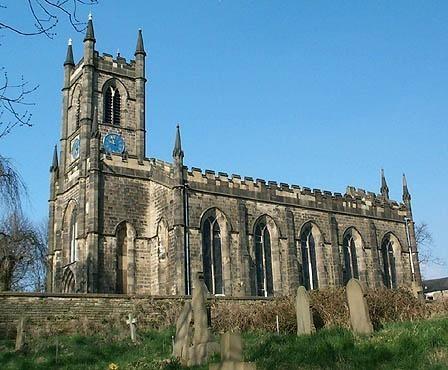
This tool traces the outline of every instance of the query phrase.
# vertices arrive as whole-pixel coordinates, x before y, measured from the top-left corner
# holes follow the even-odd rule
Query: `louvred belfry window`
[[[121,121],[121,96],[118,89],[114,88],[110,86],[106,89],[105,93],[104,102],[104,122],[118,126],[120,125]]]

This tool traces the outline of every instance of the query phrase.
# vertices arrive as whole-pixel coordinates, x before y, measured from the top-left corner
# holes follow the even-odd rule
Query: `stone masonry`
[[[177,128],[172,164],[146,157],[145,88],[145,57],[142,33],[138,33],[135,60],[127,61],[122,56],[101,55],[96,51],[93,21],[89,20],[83,47],[83,58],[75,65],[72,44],[68,46],[64,69],[60,150],[55,149],[51,169],[49,211],[49,269],[47,287],[48,292],[105,293],[172,295],[191,294],[191,278],[196,272],[203,271],[210,294],[232,296],[271,296],[292,295],[300,285],[313,289],[344,285],[352,277],[359,279],[367,287],[410,287],[421,282],[410,197],[405,178],[403,185],[403,204],[390,200],[386,180],[383,173],[380,195],[349,186],[344,194],[256,179],[184,166],[180,132]],[[122,147],[106,147],[106,138],[124,143]]]

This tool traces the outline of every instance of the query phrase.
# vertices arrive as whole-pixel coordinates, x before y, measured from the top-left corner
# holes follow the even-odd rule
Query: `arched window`
[[[168,233],[168,229],[166,224],[164,220],[161,220],[158,225],[157,230],[157,242],[158,272],[158,283],[157,290],[158,294],[166,294],[168,290],[168,277],[167,279],[168,271],[168,239],[169,241]]]
[[[104,122],[115,125],[120,125],[121,115],[121,97],[118,89],[110,86],[105,90],[104,103]]]
[[[77,246],[77,212],[76,208],[74,208],[71,216],[69,229],[70,235],[69,239],[70,243],[69,248],[69,263],[75,262],[76,261],[78,257]]]
[[[316,257],[316,253],[315,238],[313,234],[313,226],[310,222],[303,227],[300,238],[301,240],[302,264],[303,277],[303,284],[307,290],[318,289],[318,279]]]
[[[266,222],[262,220],[257,223],[255,227],[255,264],[256,286],[256,292],[258,296],[273,296],[273,281],[272,264],[271,241],[271,237]]]
[[[355,240],[351,232],[348,232],[345,236],[343,240],[343,257],[344,261],[343,276],[344,285],[352,278],[359,279],[359,275],[357,259],[356,245]]]
[[[70,268],[67,267],[63,273],[62,284],[63,282],[63,288],[62,286],[63,293],[75,293],[75,278],[73,272]]]
[[[128,293],[127,289],[128,285],[127,276],[128,278],[128,263],[127,259],[128,251],[127,225],[126,223],[122,223],[117,230],[117,250],[116,252],[117,256],[116,260],[117,264],[116,269],[117,273],[116,280],[116,293],[120,294],[124,294]]]
[[[79,129],[80,125],[81,107],[81,92],[79,92],[76,102],[75,120],[75,128],[76,130]]]
[[[389,288],[397,288],[396,269],[396,265],[394,251],[393,246],[393,242],[389,234],[383,241],[381,248],[381,251],[383,263],[383,281],[385,286]]]
[[[204,273],[204,280],[208,289],[211,294],[223,294],[222,256],[221,245],[221,230],[215,217],[209,217],[203,222],[202,237],[203,269]]]

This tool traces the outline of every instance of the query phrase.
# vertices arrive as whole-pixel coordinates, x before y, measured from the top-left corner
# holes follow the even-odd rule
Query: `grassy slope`
[[[355,337],[349,331],[341,329],[322,330],[313,336],[278,335],[267,333],[247,333],[243,335],[245,346],[245,359],[257,362],[257,369],[320,369],[324,368],[355,369],[448,369],[448,318],[428,321],[390,324],[370,337]],[[140,345],[131,345],[128,340],[111,341],[100,337],[70,336],[37,340],[30,346],[26,354],[14,354],[12,341],[0,341],[0,369],[49,369],[53,368],[74,369],[107,369],[110,363],[117,363],[120,369],[180,369],[176,363],[164,365],[163,360],[170,356],[172,330],[162,332],[149,332],[141,335]],[[58,357],[56,359],[56,342],[59,343]],[[196,369],[207,369],[206,365]]]

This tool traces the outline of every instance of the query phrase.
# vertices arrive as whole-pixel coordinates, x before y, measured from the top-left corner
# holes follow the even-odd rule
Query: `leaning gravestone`
[[[208,326],[208,318],[206,302],[208,291],[203,278],[203,274],[199,272],[195,274],[193,281],[192,305],[194,325],[193,345],[189,348],[187,365],[190,366],[200,365],[204,364],[211,355],[219,351],[219,344],[213,341],[212,335],[209,327]]]
[[[346,292],[350,315],[350,320],[352,329],[355,333],[360,334],[370,334],[373,332],[373,328],[370,317],[367,303],[363,289],[360,283],[357,279],[351,278],[346,287]]]
[[[256,365],[252,363],[243,362],[242,357],[242,342],[241,337],[239,333],[232,333],[226,332],[221,337],[221,363],[217,364],[209,364],[209,370],[256,370]]]
[[[300,286],[297,290],[296,301],[296,307],[297,329],[297,335],[309,334],[314,333],[315,329],[313,322],[312,315],[310,307],[310,302],[309,295],[304,286]]]
[[[15,351],[22,351],[24,347],[25,341],[25,318],[22,316],[19,320],[17,326],[16,340],[15,347]]]
[[[190,327],[192,319],[192,312],[191,303],[188,301],[185,303],[176,323],[176,330],[175,339],[173,347],[173,356],[179,358],[183,362],[187,362],[188,356],[188,350],[191,343],[191,329]]]

